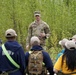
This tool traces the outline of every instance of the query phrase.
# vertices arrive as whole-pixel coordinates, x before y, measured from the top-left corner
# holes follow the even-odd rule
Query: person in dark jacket
[[[17,34],[16,34],[15,30],[11,29],[8,29],[7,31],[6,29],[5,36],[7,40],[4,44],[5,47],[9,54],[12,58],[20,67],[19,69],[13,64],[12,64],[6,56],[4,52],[3,51],[2,47],[0,47],[0,72],[4,73],[8,73],[8,75],[26,75],[24,73],[25,67],[26,69],[25,58],[25,54],[22,47],[21,46],[16,40],[16,38]],[[2,74],[1,73],[1,75],[2,75]]]
[[[40,45],[40,41],[38,37],[34,36],[32,37],[30,42],[32,46],[31,51],[35,50],[36,52],[37,50],[40,51],[42,50],[43,57],[43,61],[45,65],[45,66],[49,72],[50,74],[48,75],[53,75],[54,74],[53,69],[53,64],[51,59],[48,53],[44,50],[43,49]],[[26,62],[26,66],[28,66],[29,53],[30,52],[26,52],[25,55]]]

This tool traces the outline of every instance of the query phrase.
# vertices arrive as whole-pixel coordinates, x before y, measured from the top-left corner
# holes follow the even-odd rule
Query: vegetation
[[[5,41],[6,40],[4,36],[5,32],[8,28],[12,28],[16,30],[18,35],[18,39],[17,37],[18,42],[22,44],[23,48],[25,49],[26,40],[27,34],[27,30],[29,25],[33,20],[34,22],[34,17],[33,12],[36,10],[40,10],[42,15],[43,16],[41,16],[44,21],[47,22],[50,27],[51,31],[51,35],[49,39],[47,41],[47,47],[50,49],[48,50],[55,58],[54,54],[57,54],[61,49],[59,45],[58,44],[59,40],[63,39],[64,38],[68,38],[68,39],[72,37],[72,36],[76,34],[76,0],[0,0],[0,37],[3,41],[4,43]]]

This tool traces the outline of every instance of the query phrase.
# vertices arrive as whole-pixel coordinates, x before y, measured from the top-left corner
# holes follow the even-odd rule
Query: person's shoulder
[[[34,20],[31,24],[30,22],[29,28],[31,28],[35,23],[35,22]]]
[[[61,54],[58,59],[62,59],[63,55],[64,54]]]
[[[48,54],[49,56],[49,53],[45,51],[42,51],[43,55],[47,56]]]
[[[34,22],[36,21],[34,21],[30,23],[30,26],[36,23]]]
[[[41,20],[42,23],[47,24],[45,21]]]
[[[42,24],[46,27],[50,27],[49,26],[46,22],[42,20]]]
[[[42,20],[41,20],[42,23],[46,25],[48,24],[44,21]]]
[[[48,52],[44,51],[41,53],[43,53],[43,57],[45,61],[49,61],[50,63],[51,59],[50,54]]]
[[[25,56],[29,55],[29,52],[25,52]]]

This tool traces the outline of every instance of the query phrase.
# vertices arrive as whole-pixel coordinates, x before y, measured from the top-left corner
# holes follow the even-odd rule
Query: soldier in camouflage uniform
[[[41,20],[41,16],[40,11],[36,11],[35,10],[34,15],[36,19],[35,21],[31,23],[28,29],[28,35],[26,41],[26,50],[28,50],[30,46],[30,38],[33,36],[35,36],[39,37],[41,43],[41,47],[42,45],[44,48],[45,44],[45,40],[50,36],[50,30],[49,25],[45,22]]]

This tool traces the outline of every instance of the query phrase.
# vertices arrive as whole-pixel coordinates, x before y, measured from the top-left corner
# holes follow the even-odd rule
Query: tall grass
[[[17,39],[19,43],[21,43],[24,49],[25,49],[26,40],[28,27],[31,22],[34,21],[34,14],[33,14],[35,10],[40,10],[41,12],[41,16],[42,20],[43,20],[48,23],[49,26],[51,31],[51,34],[48,40],[47,39],[47,44],[46,44],[48,48],[49,49],[56,52],[57,54],[60,51],[60,48],[58,52],[58,50],[57,49],[61,47],[59,45],[58,43],[59,41],[60,40],[64,38],[68,38],[68,39],[72,37],[72,36],[76,34],[76,0],[0,0],[0,37],[3,41],[4,43],[6,39],[5,40],[4,34],[6,29],[11,28],[15,29],[16,30],[18,35]],[[51,49],[54,48],[54,50]],[[50,53],[51,55],[51,50]]]

